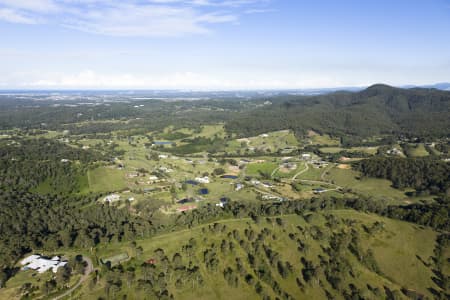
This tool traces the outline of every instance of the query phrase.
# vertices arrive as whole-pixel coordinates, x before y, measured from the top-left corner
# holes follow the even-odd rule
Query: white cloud
[[[9,7],[7,8],[14,9],[24,10],[28,11],[44,13],[53,12],[57,10],[58,6],[54,1],[50,0],[0,0],[0,6]]]
[[[113,7],[96,10],[92,10],[79,12],[76,16],[71,18],[64,24],[65,26],[87,32],[115,36],[176,36],[186,34],[201,34],[208,33],[209,29],[204,25],[210,23],[222,23],[234,21],[236,18],[231,15],[214,13],[208,14],[202,14],[191,8],[174,7],[153,5],[140,6],[127,4],[123,5],[120,4]]]
[[[253,10],[262,12],[267,0],[152,0],[143,1],[137,0],[128,1],[110,0],[62,0],[58,1],[48,0],[0,0],[0,19],[8,22],[30,24],[45,22],[95,34],[114,36],[139,36],[143,37],[166,36],[177,36],[191,34],[206,34],[212,31],[212,24],[225,23],[237,24],[239,17],[247,11]]]
[[[24,15],[23,14],[11,9],[5,8],[0,8],[0,20],[2,20],[10,23],[29,24],[37,24],[39,21],[31,17]]]
[[[343,83],[333,78],[321,76],[306,76],[301,74],[294,76],[261,76],[260,78],[248,77],[240,77],[218,76],[189,72],[178,72],[167,74],[161,74],[155,75],[151,74],[139,75],[129,73],[123,74],[108,74],[100,73],[90,70],[86,70],[81,72],[72,74],[56,73],[50,73],[46,74],[38,73],[25,73],[17,74],[4,83],[5,86],[30,89],[146,89],[183,89],[206,90],[233,90],[240,89],[244,90],[253,89],[277,89],[323,87],[333,87],[342,86]]]

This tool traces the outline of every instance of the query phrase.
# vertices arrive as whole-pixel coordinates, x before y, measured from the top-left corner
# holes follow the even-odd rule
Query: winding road
[[[94,270],[92,262],[90,258],[83,256],[83,260],[87,263],[84,274],[83,274],[78,282],[72,287],[68,290],[62,294],[52,299],[55,300],[59,300],[64,298],[68,296],[80,286],[89,276]]]
[[[304,169],[293,176],[292,180],[296,180],[297,177],[302,174],[309,170],[309,167],[307,162],[305,162],[305,169]]]

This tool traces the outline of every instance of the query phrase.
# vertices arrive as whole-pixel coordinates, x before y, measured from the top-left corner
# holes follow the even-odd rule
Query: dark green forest
[[[271,99],[272,105],[256,109],[237,116],[228,122],[226,127],[230,132],[234,132],[241,136],[251,136],[270,131],[285,129],[292,129],[299,135],[304,135],[309,130],[339,136],[347,135],[351,136],[364,137],[383,134],[390,134],[414,136],[447,136],[450,123],[448,116],[450,109],[450,93],[431,89],[402,89],[381,85],[375,85],[363,91],[354,93],[348,92],[340,92],[312,97],[288,96]]]
[[[384,157],[375,157],[360,161],[354,164],[355,168],[365,176],[383,178],[391,180],[395,188],[403,189],[409,187],[416,189],[419,192],[429,192],[433,194],[445,193],[450,194],[450,164],[435,158],[406,158]]]

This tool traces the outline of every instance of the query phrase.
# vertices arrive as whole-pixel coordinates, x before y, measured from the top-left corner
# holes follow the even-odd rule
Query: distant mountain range
[[[298,134],[305,134],[308,130],[340,136],[367,137],[377,135],[389,134],[420,136],[434,135],[439,136],[448,136],[450,132],[450,92],[436,89],[415,87],[407,89],[393,87],[381,84],[377,84],[356,92],[340,91],[314,96],[307,96],[289,95],[265,98],[273,103],[238,115],[227,124],[227,129],[241,136],[251,136],[266,132],[285,129],[292,129]]]

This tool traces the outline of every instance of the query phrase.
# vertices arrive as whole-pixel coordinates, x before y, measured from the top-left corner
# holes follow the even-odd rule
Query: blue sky
[[[313,1],[293,0],[66,0],[0,0],[0,89],[194,89],[267,89],[363,86],[381,82],[394,85],[425,84],[450,81],[450,0],[317,0]]]

